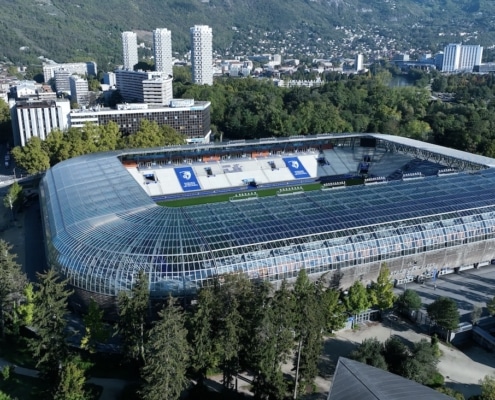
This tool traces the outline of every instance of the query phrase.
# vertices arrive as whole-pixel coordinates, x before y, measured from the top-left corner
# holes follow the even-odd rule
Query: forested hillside
[[[489,46],[495,41],[493,29],[495,2],[475,0],[397,0],[393,1],[341,0],[187,0],[107,0],[103,1],[87,0],[0,0],[0,55],[13,62],[38,63],[37,57],[41,55],[62,62],[95,59],[104,70],[107,64],[120,64],[120,32],[125,30],[150,31],[156,27],[166,27],[172,31],[174,51],[183,52],[188,48],[188,28],[195,24],[208,24],[214,28],[214,47],[223,54],[227,51],[235,51],[237,43],[250,40],[257,42],[268,31],[281,33],[280,47],[283,47],[283,38],[292,33],[292,37],[301,36],[302,41],[315,41],[315,45],[324,53],[335,51],[335,44],[345,33],[342,27],[361,30],[362,34],[352,39],[357,43],[369,41],[372,45],[374,33],[390,39],[385,42],[397,45],[405,50],[412,48],[430,48],[434,51],[440,50],[445,43],[466,40],[465,32],[477,32],[474,37],[479,44]]]

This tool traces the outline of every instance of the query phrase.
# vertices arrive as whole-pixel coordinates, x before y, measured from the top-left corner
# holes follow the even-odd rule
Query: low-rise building
[[[16,146],[24,146],[33,137],[38,137],[44,141],[48,135],[52,130],[57,129],[64,130],[68,128],[70,108],[70,104],[68,100],[38,100],[28,99],[15,102],[11,110],[11,116],[14,144]]]
[[[99,125],[103,125],[111,121],[115,122],[123,134],[126,135],[135,133],[139,130],[142,120],[154,121],[161,125],[166,125],[172,127],[178,132],[185,135],[188,141],[200,141],[206,143],[210,141],[211,132],[210,127],[210,102],[195,101],[191,99],[175,99],[170,102],[170,106],[154,106],[143,103],[123,104],[119,105],[115,108],[110,108],[96,107],[84,110],[72,110],[70,113],[70,127],[83,127],[85,123],[89,122]]]

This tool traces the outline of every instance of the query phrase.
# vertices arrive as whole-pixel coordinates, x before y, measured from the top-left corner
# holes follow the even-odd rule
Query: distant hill
[[[280,35],[279,46],[290,31],[304,41],[329,51],[345,37],[344,30],[336,27],[343,27],[363,33],[353,39],[358,44],[370,46],[374,45],[373,35],[378,34],[386,38],[383,46],[396,44],[400,46],[437,49],[446,43],[460,41],[470,33],[476,32],[476,43],[489,46],[495,42],[494,22],[495,16],[495,2],[485,0],[241,0],[49,0],[0,0],[0,55],[13,62],[35,62],[36,57],[42,55],[60,62],[95,59],[103,69],[107,63],[116,64],[121,62],[120,32],[125,30],[150,31],[157,27],[166,27],[172,31],[174,51],[183,52],[188,48],[188,28],[198,23],[213,26],[214,38],[214,47],[224,54],[227,50],[236,51],[238,43],[251,42],[256,45],[264,32],[275,31]]]

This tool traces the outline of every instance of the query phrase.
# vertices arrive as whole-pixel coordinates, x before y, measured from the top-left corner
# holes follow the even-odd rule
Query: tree
[[[15,319],[15,307],[19,305],[25,285],[28,283],[25,275],[22,271],[20,266],[15,260],[16,255],[11,254],[12,246],[0,239],[0,333],[2,337],[5,335],[5,329],[6,323],[13,323]]]
[[[256,333],[258,345],[256,349],[256,362],[255,375],[253,383],[253,391],[256,399],[265,399],[278,400],[284,399],[287,393],[287,383],[283,375],[281,367],[287,360],[293,347],[294,342],[292,329],[294,324],[293,305],[294,298],[292,292],[288,288],[285,279],[280,288],[268,302],[266,306],[267,310],[261,323]]]
[[[103,321],[103,311],[95,301],[91,298],[88,311],[83,317],[85,328],[85,334],[81,340],[81,348],[87,350],[91,353],[96,352],[96,347],[98,343],[105,342],[109,336],[109,332]]]
[[[433,320],[436,324],[443,328],[450,330],[456,329],[458,326],[460,317],[457,305],[455,301],[450,298],[444,297],[440,297],[432,303],[427,306],[427,311],[429,318]]]
[[[340,300],[340,293],[337,289],[328,288],[324,291],[321,303],[323,315],[325,326],[326,331],[330,333],[342,328],[344,326],[347,319],[345,307]]]
[[[351,353],[350,358],[363,363],[369,365],[385,370],[387,370],[387,364],[385,359],[383,355],[384,348],[382,343],[376,338],[370,338],[364,340],[358,347],[358,348]]]
[[[199,293],[197,301],[197,305],[193,310],[192,314],[189,319],[188,330],[190,338],[191,348],[191,364],[193,369],[199,373],[199,384],[202,384],[206,375],[208,370],[217,366],[219,361],[218,351],[216,347],[217,343],[214,336],[214,325],[216,310],[216,299],[215,294],[211,288],[203,288]]]
[[[72,292],[66,289],[67,281],[61,279],[58,273],[52,268],[38,276],[34,301],[35,312],[33,316],[32,324],[36,334],[36,338],[31,340],[30,345],[36,362],[36,366],[39,370],[42,377],[53,384],[58,379],[60,371],[60,367],[65,361],[68,353],[67,336],[66,330],[67,322],[66,318],[68,311],[68,299]]]
[[[141,270],[139,273],[130,293],[123,291],[119,292],[117,302],[119,319],[117,325],[117,332],[121,335],[123,343],[123,352],[130,361],[135,361],[139,363],[145,363],[145,353],[144,349],[145,329],[149,314],[149,288],[147,275]]]
[[[30,138],[27,144],[23,147],[16,147],[12,149],[12,153],[15,160],[18,165],[26,170],[30,174],[35,174],[46,171],[50,166],[50,159],[42,144],[42,140],[35,136]]]
[[[23,294],[25,295],[23,300],[17,309],[17,313],[20,325],[27,326],[33,325],[32,324],[35,308],[34,301],[35,297],[34,288],[33,284],[30,281],[24,288]]]
[[[23,199],[23,195],[22,188],[16,180],[10,187],[6,195],[4,196],[3,203],[5,207],[11,209],[12,219],[14,219],[15,211],[22,203]]]
[[[321,284],[316,285],[310,281],[305,269],[301,269],[294,286],[294,308],[295,334],[297,342],[294,363],[296,374],[295,379],[294,398],[300,393],[304,392],[307,386],[312,384],[318,372],[317,366],[322,344],[322,332],[325,325],[321,303],[322,291],[323,289]]]
[[[348,312],[354,315],[358,314],[368,309],[370,306],[368,295],[365,288],[360,281],[356,281],[348,290],[348,294],[345,299],[344,303]]]
[[[421,339],[420,341],[415,343],[411,352],[411,356],[405,361],[403,368],[403,376],[407,378],[415,381],[424,385],[429,385],[438,372],[437,365],[439,360],[437,352],[434,345],[429,342],[425,339]]]
[[[99,126],[98,127],[99,136],[96,138],[95,143],[98,151],[109,151],[117,149],[117,148],[122,137],[118,124],[113,121],[109,121],[107,124]]]
[[[160,127],[155,121],[150,121],[143,119],[141,121],[139,130],[134,134],[127,136],[124,141],[126,146],[133,148],[140,148],[159,147],[167,145],[180,144],[185,144],[185,137],[179,134],[172,128],[165,125]]]
[[[232,297],[227,304],[223,303],[223,312],[220,318],[220,322],[218,332],[218,339],[221,344],[219,348],[220,352],[220,364],[223,374],[222,383],[227,388],[233,388],[233,380],[239,369],[239,353],[241,345],[240,336],[241,316],[239,312],[239,303],[236,297]]]
[[[492,317],[493,316],[495,315],[495,297],[493,297],[493,298],[488,301],[487,301],[486,305],[489,313]]]
[[[10,112],[9,105],[2,99],[0,99],[0,140],[3,142],[10,142],[12,139],[12,132]]]
[[[495,400],[495,377],[487,375],[480,381],[481,389],[481,393],[480,400]]]
[[[0,400],[15,400],[7,394],[1,391],[0,392]]]
[[[482,307],[475,305],[473,305],[472,311],[470,315],[472,324],[474,325],[478,324],[479,321],[482,314]]]
[[[159,318],[154,324],[147,336],[146,347],[146,357],[147,363],[142,369],[142,377],[145,382],[141,393],[144,400],[167,400],[178,399],[183,389],[185,389],[188,383],[186,376],[189,358],[189,345],[187,341],[187,331],[185,327],[185,319],[182,311],[178,309],[173,299],[169,298],[168,304],[163,310],[159,312]]]
[[[382,264],[379,275],[378,274],[377,282],[373,284],[371,289],[374,293],[376,300],[376,306],[382,311],[386,309],[391,308],[394,303],[395,297],[393,290],[393,284],[390,278],[390,271],[385,264]]]
[[[65,361],[62,365],[60,376],[60,381],[54,395],[54,400],[87,400],[89,397],[84,388],[86,383],[85,370],[81,361],[77,356],[75,358]]]
[[[397,303],[398,307],[401,312],[417,311],[421,308],[422,304],[421,297],[414,290],[410,289],[406,289],[397,299]]]
[[[389,371],[399,375],[403,375],[404,371],[403,372],[404,364],[409,356],[409,351],[407,346],[403,343],[401,339],[395,336],[393,336],[385,341],[383,350],[383,354]]]

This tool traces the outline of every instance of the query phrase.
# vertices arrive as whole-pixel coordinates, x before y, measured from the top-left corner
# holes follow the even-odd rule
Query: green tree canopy
[[[382,343],[376,338],[365,339],[351,354],[350,357],[355,360],[363,363],[369,365],[385,370],[387,370],[387,364],[385,359],[383,355],[384,348]]]
[[[384,310],[392,307],[394,303],[395,297],[393,290],[393,284],[390,277],[390,271],[385,264],[382,264],[377,280],[377,282],[372,285],[371,289],[374,293],[374,297],[376,300],[376,305],[380,310]]]
[[[41,138],[36,137],[32,137],[24,147],[16,147],[12,149],[12,153],[15,160],[18,165],[26,170],[30,174],[35,174],[46,171],[50,166],[50,157],[44,149]]]
[[[253,386],[253,390],[255,397],[261,399],[266,398],[276,400],[283,400],[287,394],[288,386],[282,371],[282,364],[286,362],[293,348],[294,339],[293,335],[294,317],[294,294],[288,289],[286,281],[284,279],[280,289],[275,292],[273,297],[268,299],[266,306],[267,310],[260,324],[256,333],[257,342],[256,351],[256,370]]]
[[[417,292],[411,289],[406,289],[403,293],[398,296],[397,301],[398,308],[402,312],[412,311],[416,311],[420,309],[422,305],[421,297],[417,293]]]
[[[487,375],[480,381],[481,389],[481,393],[480,400],[495,400],[495,377]]]
[[[4,196],[3,203],[5,207],[10,209],[12,213],[12,218],[14,218],[15,210],[20,207],[22,203],[24,198],[22,188],[16,180],[9,188],[6,195]]]
[[[172,128],[166,125],[160,126],[154,121],[142,120],[138,131],[134,134],[127,136],[124,140],[125,146],[132,148],[140,148],[159,147],[169,145],[185,144],[185,137],[179,134]]]
[[[65,361],[68,354],[67,335],[66,327],[67,323],[66,317],[68,312],[68,299],[72,292],[66,289],[67,281],[61,279],[57,272],[52,268],[38,276],[34,301],[34,306],[35,310],[32,323],[36,333],[36,338],[32,339],[30,345],[36,362],[36,367],[39,369],[41,376],[48,380],[48,382],[54,383],[59,379],[60,367]]]
[[[106,325],[104,324],[103,319],[104,312],[94,300],[90,298],[90,302],[87,313],[83,317],[85,328],[85,333],[81,341],[81,348],[87,350],[91,353],[96,352],[96,347],[98,343],[104,343],[109,337],[110,333]]]
[[[185,374],[189,364],[189,345],[187,341],[187,331],[185,327],[185,318],[183,312],[176,305],[174,300],[170,298],[166,307],[159,313],[159,317],[147,335],[146,346],[146,357],[147,363],[142,369],[142,377],[145,381],[141,393],[143,400],[174,400],[179,399],[182,390],[186,388],[188,381]]]
[[[54,400],[85,400],[89,399],[89,396],[85,389],[86,379],[85,372],[81,361],[77,356],[72,359],[69,359],[63,363],[60,375],[60,380],[54,396]]]
[[[453,299],[445,297],[440,297],[432,303],[427,306],[427,312],[429,317],[438,325],[446,329],[452,330],[457,328],[459,323],[460,315],[458,309],[457,303]]]
[[[3,337],[6,331],[6,324],[12,326],[16,319],[15,310],[19,305],[23,296],[23,291],[27,283],[27,279],[20,266],[15,260],[16,255],[11,252],[12,246],[3,240],[0,240],[0,335]]]
[[[117,300],[118,312],[119,318],[117,324],[117,329],[123,341],[123,352],[129,361],[146,364],[144,347],[146,326],[149,316],[149,289],[148,276],[141,270],[135,279],[134,284],[130,293],[123,291],[119,292]]]
[[[409,348],[405,345],[401,339],[395,336],[393,336],[385,341],[383,351],[383,355],[385,359],[389,371],[396,374],[400,375],[404,375],[404,364],[409,356]]]
[[[206,375],[208,370],[217,367],[219,362],[218,345],[214,334],[215,330],[215,321],[217,310],[216,296],[212,288],[203,288],[199,293],[196,306],[193,309],[188,322],[189,341],[191,344],[191,365],[193,369],[199,373],[199,383],[202,384]]]
[[[435,346],[425,339],[421,339],[419,342],[415,343],[411,352],[411,356],[406,361],[403,366],[403,376],[407,378],[415,381],[424,385],[430,384],[438,371],[437,370],[437,366],[439,359]]]
[[[371,305],[369,299],[366,289],[360,281],[355,281],[348,291],[348,294],[345,298],[344,303],[348,312],[352,314],[358,314],[368,309]]]
[[[317,375],[318,371],[317,365],[322,346],[322,333],[325,327],[325,314],[323,308],[325,304],[321,301],[323,297],[323,288],[320,281],[316,284],[310,281],[305,269],[301,269],[294,286],[294,308],[295,334],[297,343],[295,351],[294,364],[296,375],[294,393],[298,395],[305,392],[308,386],[312,385]]]

